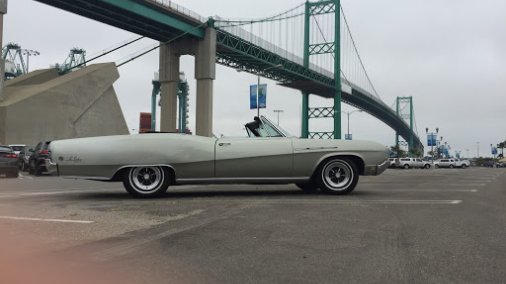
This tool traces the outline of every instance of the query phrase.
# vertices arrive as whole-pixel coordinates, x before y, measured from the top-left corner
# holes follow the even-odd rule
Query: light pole
[[[496,165],[496,159],[497,149],[494,149],[493,144],[490,144],[491,148],[491,153],[493,156],[493,166],[495,169]]]
[[[362,112],[362,110],[356,109],[358,110],[349,111],[351,112],[341,111],[347,114],[347,134],[348,140],[352,140],[350,136],[350,115],[355,112]]]
[[[479,152],[479,146],[480,142],[477,142],[477,158],[479,158],[480,157]]]
[[[257,77],[257,99],[256,97],[257,105],[257,114],[258,118],[260,116],[259,113],[260,106],[259,105],[260,87],[260,70],[258,70]],[[283,67],[282,64],[279,64],[263,69],[262,73],[263,72],[264,74],[267,70],[276,69],[274,68],[279,68]]]
[[[436,127],[436,132],[430,132],[429,134],[429,128],[426,128],[426,133],[429,139],[428,138],[428,142],[430,142],[428,146],[431,146],[431,150],[432,162],[433,165],[434,161],[434,147],[436,143],[437,137],[438,131],[439,133],[439,129],[440,128]]]
[[[23,55],[26,55],[27,58],[26,69],[27,74],[29,71],[29,57],[32,56],[36,56],[40,55],[40,52],[33,50],[27,49],[23,49],[22,52]]]
[[[277,110],[273,110],[273,112],[277,113],[277,124],[279,127],[279,117],[280,113],[283,113],[284,111],[285,110],[281,110],[275,109]]]

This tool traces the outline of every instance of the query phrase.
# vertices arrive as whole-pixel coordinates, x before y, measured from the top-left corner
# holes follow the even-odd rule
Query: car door
[[[282,137],[261,137],[239,138],[229,138],[225,137],[217,140],[216,145],[216,154],[215,169],[217,178],[276,178],[291,177],[293,172],[293,147],[292,138]]]

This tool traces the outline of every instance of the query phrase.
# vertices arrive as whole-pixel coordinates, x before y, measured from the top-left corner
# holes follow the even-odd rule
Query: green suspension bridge
[[[216,32],[216,63],[277,81],[281,85],[302,91],[302,137],[341,139],[341,102],[347,103],[372,115],[392,128],[396,133],[396,143],[399,136],[407,142],[410,150],[415,149],[423,150],[423,145],[415,130],[412,100],[410,100],[409,115],[404,114],[399,104],[406,100],[398,100],[396,110],[392,109],[382,101],[368,75],[358,51],[339,0],[308,1],[286,11],[269,17],[258,19],[243,19],[205,18],[169,0],[35,0],[156,40],[162,43],[169,43],[182,38],[204,38],[206,28],[214,28]],[[327,132],[310,132],[308,120],[321,117],[332,118],[334,122],[334,130]],[[315,95],[333,100],[333,107],[309,108],[310,95]]]

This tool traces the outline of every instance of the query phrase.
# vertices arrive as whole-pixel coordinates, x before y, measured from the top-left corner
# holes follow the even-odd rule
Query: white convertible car
[[[387,158],[388,152],[386,147],[375,142],[363,141],[325,140],[301,139],[291,136],[265,117],[256,118],[245,126],[249,137],[239,138],[213,138],[171,133],[148,133],[144,134],[96,137],[54,141],[50,143],[51,158],[46,161],[47,168],[62,176],[107,181],[122,181],[126,190],[135,197],[149,197],[162,195],[171,185],[226,183],[268,184],[296,183],[304,191],[313,191],[319,189],[330,194],[348,194],[357,186],[359,175],[379,175],[389,166]]]

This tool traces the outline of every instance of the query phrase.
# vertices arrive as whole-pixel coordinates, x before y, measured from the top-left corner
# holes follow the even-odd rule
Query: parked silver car
[[[434,162],[436,168],[453,168],[457,166],[457,164],[455,160],[453,159],[440,159],[436,161],[435,160],[435,164]]]
[[[409,168],[422,168],[429,169],[431,166],[430,162],[423,160],[419,158],[399,158],[396,163],[396,167],[408,169]]]
[[[333,194],[346,194],[352,192],[358,181],[359,175],[379,175],[389,166],[387,147],[377,143],[368,141],[325,140],[299,139],[291,136],[265,117],[256,118],[245,126],[248,137],[240,138],[213,138],[170,133],[156,133],[86,138],[55,141],[50,143],[50,157],[45,161],[48,169],[57,170],[59,175],[109,181],[122,181],[126,190],[131,194],[137,197],[157,196],[165,192],[170,185],[223,183],[272,184],[295,183],[304,190],[320,189],[325,192]]]

